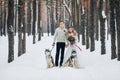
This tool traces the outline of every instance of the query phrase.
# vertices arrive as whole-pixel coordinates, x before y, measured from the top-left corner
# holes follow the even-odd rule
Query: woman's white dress
[[[66,51],[65,52],[64,60],[63,61],[63,66],[65,64],[70,57],[71,55],[72,50],[75,50],[77,54],[76,53],[77,56],[77,60],[79,64],[80,60],[79,62],[80,58],[79,60],[80,56],[80,54],[81,52],[78,47],[74,46],[77,45],[78,40],[76,35],[76,39],[75,44],[70,44]]]

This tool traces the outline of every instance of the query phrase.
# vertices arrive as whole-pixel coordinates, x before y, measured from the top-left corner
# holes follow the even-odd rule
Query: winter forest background
[[[58,27],[58,23],[62,20],[66,23],[66,29],[70,26],[72,26],[77,30],[78,34],[82,35],[82,45],[86,45],[86,49],[90,48],[90,52],[95,50],[95,41],[101,41],[101,51],[101,55],[106,54],[106,44],[105,40],[107,39],[107,40],[111,39],[111,59],[115,59],[116,57],[119,61],[120,59],[120,10],[120,1],[118,0],[0,0],[0,37],[4,36],[8,37],[9,50],[8,57],[8,62],[10,62],[14,60],[14,45],[15,39],[14,41],[14,36],[18,35],[18,56],[20,56],[26,52],[26,37],[33,36],[33,44],[35,44],[37,40],[35,36],[38,36],[38,41],[42,40],[41,39],[41,36],[44,36],[43,33],[47,32],[49,37],[49,34],[53,35],[56,27]],[[80,41],[80,37],[78,36],[79,37],[79,41]]]
[[[61,77],[56,74],[57,72],[60,76],[62,74],[66,74],[66,73],[70,75],[68,79],[67,78],[64,80],[81,80],[79,79],[88,80],[120,80],[119,75],[118,75],[120,71],[119,67],[120,65],[119,63],[120,59],[120,0],[0,0],[0,63],[0,73],[1,77],[5,77],[0,80],[7,80],[6,73],[10,75],[11,77],[12,73],[18,76],[15,77],[21,76],[21,74],[27,75],[26,74],[26,72],[21,72],[23,73],[19,72],[23,70],[27,71],[30,78],[28,79],[28,75],[25,79],[23,76],[19,79],[15,78],[16,79],[12,79],[8,77],[8,79],[14,80],[48,80],[58,80],[66,76]],[[105,64],[100,64],[96,66],[91,66],[81,70],[61,69],[62,71],[59,70],[55,68],[47,71],[48,70],[40,69],[41,71],[36,67],[42,65],[42,68],[45,67],[45,62],[44,57],[45,55],[39,53],[39,51],[44,54],[44,50],[46,47],[50,47],[53,37],[55,29],[58,27],[60,21],[64,21],[67,28],[73,26],[78,33],[79,44],[83,49],[81,60],[85,64],[96,63],[94,64],[101,62]],[[39,70],[34,72],[34,68],[33,70],[33,74],[31,73],[31,68],[21,67],[16,67],[17,65],[20,66],[24,66],[20,64],[27,63],[28,65],[27,61],[31,64],[32,62],[32,67],[33,67]],[[49,78],[45,77],[42,79],[41,78],[36,79],[36,77],[40,76],[40,74],[44,76],[45,72]],[[76,79],[72,79],[71,76],[74,75],[74,71],[77,75]],[[103,56],[104,55],[108,55],[109,53],[111,60],[109,61],[107,57]],[[7,68],[5,68],[4,61],[7,63]],[[20,75],[18,75],[13,71],[18,71]],[[54,75],[57,75],[58,79],[53,78]],[[34,51],[36,51],[40,54],[35,54],[36,52]],[[4,59],[6,60],[1,60],[5,57],[8,57]],[[67,71],[65,73],[61,72],[63,71]],[[106,65],[106,60],[108,60],[107,64]],[[17,54],[17,58],[16,60],[15,58]],[[51,74],[51,70],[54,74]],[[49,72],[51,75],[51,77],[49,76]],[[17,60],[19,57],[20,61],[18,60]],[[28,55],[23,55],[23,54],[27,54]],[[37,74],[36,76],[32,75]],[[52,53],[55,53],[55,49],[54,52]],[[41,55],[42,57],[39,56]],[[41,60],[38,59],[40,58]],[[94,60],[99,60],[97,61]],[[17,70],[20,69],[19,71]],[[87,73],[87,78],[86,76]],[[79,76],[81,75],[82,77]],[[82,78],[84,77],[85,79]]]

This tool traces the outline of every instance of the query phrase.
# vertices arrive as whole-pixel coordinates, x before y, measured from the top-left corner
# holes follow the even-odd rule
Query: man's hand
[[[65,45],[66,49],[69,45],[69,43],[68,43]]]

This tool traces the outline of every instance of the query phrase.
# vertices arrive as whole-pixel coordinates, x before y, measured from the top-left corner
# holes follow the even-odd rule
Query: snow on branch
[[[69,5],[67,5],[65,0],[63,0],[63,4],[64,4],[66,9],[71,17],[71,14],[72,16],[70,8],[67,6]]]
[[[102,15],[104,19],[106,18],[105,11],[102,11]]]

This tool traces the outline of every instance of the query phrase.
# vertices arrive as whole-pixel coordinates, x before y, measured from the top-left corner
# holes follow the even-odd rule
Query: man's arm
[[[54,47],[55,43],[58,33],[58,29],[56,29],[54,34],[53,45]]]

